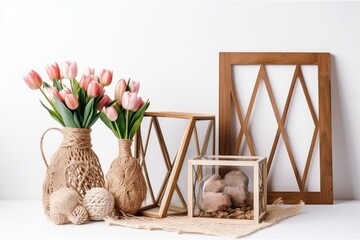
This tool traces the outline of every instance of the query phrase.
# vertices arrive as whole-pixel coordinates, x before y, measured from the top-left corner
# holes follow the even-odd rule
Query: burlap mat
[[[125,219],[106,218],[105,222],[110,225],[116,225],[126,227],[151,230],[160,229],[160,230],[171,231],[179,233],[198,233],[202,234],[226,237],[239,238],[250,234],[262,229],[273,225],[285,219],[298,214],[304,205],[302,201],[299,205],[283,206],[285,205],[269,205],[268,210],[264,219],[261,223],[257,224],[245,223],[230,223],[225,220],[227,219],[219,219],[219,221],[213,221],[213,219],[201,218],[190,218],[186,216],[173,216],[160,219],[145,217],[137,217]]]

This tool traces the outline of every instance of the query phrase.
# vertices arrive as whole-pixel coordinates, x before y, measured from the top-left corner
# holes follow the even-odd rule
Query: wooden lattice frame
[[[330,53],[250,53],[222,52],[220,53],[219,110],[219,154],[224,155],[230,155],[236,153],[244,136],[251,155],[256,156],[256,150],[249,127],[249,120],[256,97],[260,82],[263,80],[268,94],[278,127],[271,151],[268,157],[268,172],[270,171],[280,135],[284,141],[286,148],[297,183],[299,187],[299,191],[289,192],[284,191],[268,193],[268,202],[272,202],[279,197],[282,197],[286,203],[295,203],[301,200],[311,204],[333,204],[332,152],[331,113],[330,64]],[[301,177],[297,168],[289,141],[289,137],[285,128],[285,124],[296,81],[300,81],[315,127],[303,175]],[[266,70],[266,65],[296,65],[295,70],[283,111],[282,117],[275,102],[275,99]],[[244,111],[245,117],[242,113],[233,78],[233,65],[260,65],[258,76],[253,90],[248,109]],[[320,168],[320,192],[310,192],[305,190],[305,186],[314,148],[317,138],[319,138]],[[314,65],[318,67],[318,119],[313,106],[301,69],[301,65]],[[231,136],[231,132],[234,128],[234,123],[232,117],[232,110],[234,106],[235,113],[240,124],[240,130],[235,145],[232,145]]]
[[[151,119],[145,135],[142,137],[141,130],[137,132],[135,143],[135,157],[139,158],[140,162],[148,189],[151,201],[151,203],[141,208],[139,213],[146,216],[158,218],[162,218],[171,215],[183,215],[187,213],[187,205],[182,193],[178,185],[178,179],[192,138],[194,138],[195,156],[204,155],[209,151],[215,155],[215,116],[206,114],[173,112],[146,112],[144,117]],[[152,164],[151,159],[147,159],[147,150],[152,130],[154,130],[160,147],[163,160],[167,169],[167,173],[164,177],[160,190],[156,197],[153,189],[153,185],[149,177],[146,165],[148,161]],[[167,144],[164,138],[163,131],[160,123],[159,118],[178,119],[182,119],[187,120],[187,126],[184,132],[180,145],[176,154],[172,160],[167,148]],[[203,142],[200,146],[199,135],[196,123],[199,121],[208,121],[206,132],[203,139]],[[174,193],[176,193],[180,200],[180,206],[171,204],[171,200]]]

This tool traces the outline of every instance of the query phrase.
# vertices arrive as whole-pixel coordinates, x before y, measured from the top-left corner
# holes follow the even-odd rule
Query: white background
[[[62,0],[57,1],[23,0],[0,0],[0,61],[1,83],[0,148],[0,199],[40,199],[45,170],[39,149],[40,136],[47,128],[58,125],[39,104],[40,93],[32,91],[25,85],[22,76],[30,69],[36,70],[46,79],[45,64],[55,61],[77,60],[80,73],[86,66],[94,67],[98,72],[103,68],[114,70],[114,80],[130,77],[141,82],[141,95],[151,100],[150,111],[164,110],[218,114],[218,53],[222,51],[249,52],[269,51],[274,52],[330,52],[332,56],[332,95],[334,199],[360,199],[360,188],[356,187],[360,180],[360,125],[360,100],[358,75],[360,47],[360,2],[220,2],[192,1],[177,2],[169,1],[141,2],[100,0],[96,1]],[[93,150],[98,154],[105,173],[117,152],[117,142],[111,132],[100,121],[92,128]],[[61,135],[52,132],[45,143],[46,155],[50,157],[60,144]],[[115,83],[108,89],[111,93]]]

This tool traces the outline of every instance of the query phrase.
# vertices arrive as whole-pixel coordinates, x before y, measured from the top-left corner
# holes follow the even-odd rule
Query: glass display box
[[[265,157],[251,156],[201,156],[188,160],[188,217],[194,217],[220,219],[231,219],[238,221],[257,223],[261,221],[267,209],[267,160]]]

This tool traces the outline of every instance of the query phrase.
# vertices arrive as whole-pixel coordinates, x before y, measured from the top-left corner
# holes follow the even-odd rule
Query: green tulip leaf
[[[99,114],[100,118],[109,129],[112,130],[112,131],[117,138],[121,138],[121,137],[118,132],[115,125],[116,123],[109,120],[105,113],[102,110]]]
[[[75,111],[73,115],[74,119],[74,121],[79,129],[80,128],[82,127],[80,120],[79,120],[77,112]]]
[[[83,125],[84,127],[87,126],[90,121],[91,118],[93,114],[93,112],[94,98],[92,98],[86,105],[84,115],[83,121]]]
[[[109,102],[105,107],[109,107],[113,105],[116,101],[117,100],[113,100]]]
[[[41,105],[49,112],[50,116],[60,123],[63,127],[64,125],[63,121],[60,115],[56,112],[50,109],[40,100]]]
[[[86,125],[86,128],[91,128],[95,122],[99,119],[100,115],[100,112],[95,115],[94,116],[89,123],[87,127]]]
[[[145,112],[149,106],[150,102],[148,101],[147,101],[142,108],[139,109],[133,117],[129,129],[130,127],[129,139],[132,139],[134,135],[135,135],[139,128],[143,119]]]
[[[63,89],[63,87],[60,82],[61,81],[55,80],[53,80],[53,86],[59,91]]]
[[[80,88],[77,92],[78,99],[79,103],[79,105],[78,109],[80,113],[83,113],[86,105],[86,94],[83,88]]]
[[[72,92],[75,93],[77,93],[80,88],[80,86],[76,79],[72,79],[70,80],[71,84]]]
[[[149,106],[150,102],[148,101],[136,112],[135,113],[130,119],[131,119],[130,121],[129,128],[131,129],[133,125],[137,122],[138,118],[139,118],[144,115],[145,112]]]
[[[75,121],[74,121],[72,112],[56,97],[53,98],[54,102],[54,103],[62,118],[65,126],[67,127],[71,127],[75,128],[77,127]]]

